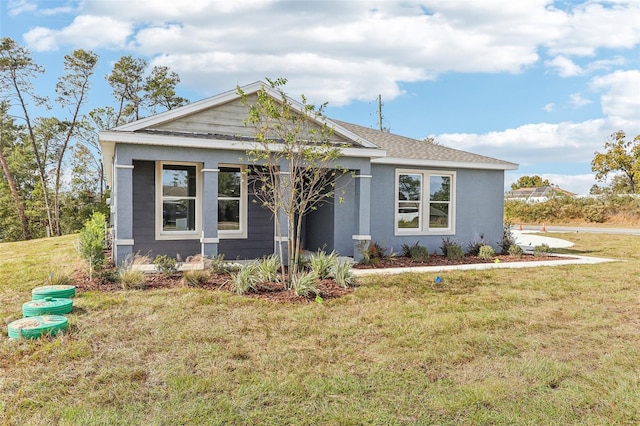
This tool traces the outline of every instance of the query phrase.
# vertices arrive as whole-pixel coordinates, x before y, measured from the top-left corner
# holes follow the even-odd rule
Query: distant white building
[[[505,192],[505,199],[510,200],[518,200],[530,203],[544,202],[554,197],[563,196],[573,197],[577,195],[570,192],[554,186],[546,185],[548,186],[544,186],[525,188],[521,188],[514,190]]]

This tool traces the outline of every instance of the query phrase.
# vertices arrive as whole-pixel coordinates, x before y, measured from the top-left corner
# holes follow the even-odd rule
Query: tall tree
[[[39,153],[36,135],[30,112],[31,107],[47,106],[48,102],[47,98],[38,95],[33,92],[32,80],[44,72],[44,68],[34,62],[29,51],[19,45],[11,38],[5,37],[0,40],[0,87],[5,98],[8,102],[14,101],[22,112],[27,131],[27,136],[33,148],[36,163],[40,176],[47,215],[47,229],[52,230],[54,226],[50,199],[46,187],[45,165]]]
[[[617,173],[624,181],[623,192],[636,193],[640,189],[638,185],[640,177],[640,135],[638,135],[632,140],[627,140],[625,132],[620,130],[611,135],[604,145],[605,152],[601,153],[596,151],[593,159],[591,163],[592,171],[596,172],[596,179],[599,181],[605,181],[610,173]],[[620,192],[620,190],[611,186],[615,192]]]
[[[155,113],[159,110],[170,110],[188,103],[187,99],[181,97],[176,94],[176,87],[180,80],[178,74],[172,71],[166,66],[154,66],[149,76],[146,77],[144,87],[144,95],[145,105],[151,112]]]
[[[256,148],[247,152],[247,158],[254,164],[252,180],[255,195],[273,214],[279,239],[279,252],[284,282],[290,284],[290,279],[297,274],[301,245],[302,225],[305,215],[316,209],[320,203],[334,196],[336,175],[343,172],[336,162],[341,156],[341,146],[334,144],[330,141],[333,130],[326,125],[323,114],[324,104],[318,108],[308,103],[303,95],[301,104],[297,109],[282,89],[288,80],[281,78],[274,81],[267,79],[270,86],[257,91],[257,98],[250,98],[238,88],[242,101],[248,108],[248,115],[245,123],[255,129]],[[284,275],[284,263],[285,255],[282,244],[284,231],[280,217],[282,213],[286,218],[286,229],[287,247],[286,254],[289,277]],[[274,99],[270,94],[274,90],[280,98]]]
[[[22,231],[22,239],[26,240],[31,238],[27,217],[25,213],[24,204],[18,190],[18,186],[11,170],[6,156],[4,150],[10,141],[15,143],[19,136],[18,132],[13,120],[8,113],[9,104],[5,100],[0,103],[0,166],[10,191],[11,196],[16,211],[17,217],[20,222]]]
[[[60,106],[68,109],[69,117],[59,149],[56,162],[54,190],[54,205],[55,233],[61,236],[60,215],[60,192],[62,167],[66,152],[76,132],[78,124],[81,119],[81,109],[86,102],[90,86],[90,79],[94,72],[99,57],[94,53],[79,49],[64,57],[64,67],[67,73],[60,78],[56,86],[57,101]]]
[[[113,96],[117,103],[116,124],[120,125],[140,118],[140,110],[143,102],[144,72],[147,65],[146,61],[142,59],[136,59],[129,55],[121,57],[114,65],[112,72],[106,77],[113,90]]]

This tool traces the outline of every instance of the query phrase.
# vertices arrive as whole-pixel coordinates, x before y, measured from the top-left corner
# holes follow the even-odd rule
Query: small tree
[[[331,142],[333,131],[326,123],[323,113],[326,103],[317,108],[309,103],[303,95],[301,104],[292,102],[282,89],[288,80],[280,78],[274,81],[267,79],[269,86],[258,91],[255,97],[249,97],[238,87],[243,103],[249,110],[245,124],[255,128],[256,148],[247,152],[247,158],[253,165],[250,178],[256,198],[273,213],[279,243],[278,247],[284,283],[291,284],[285,274],[285,256],[291,277],[296,275],[300,258],[302,223],[304,216],[335,195],[335,177],[345,172],[336,164],[341,155],[341,146]],[[282,240],[282,234],[286,235],[286,256]],[[286,219],[286,234],[281,218],[281,213]]]
[[[105,237],[105,215],[99,212],[95,212],[90,219],[85,224],[83,228],[80,232],[77,249],[82,258],[88,262],[90,279],[92,279],[93,270],[100,267],[104,261],[104,250],[106,246]]]

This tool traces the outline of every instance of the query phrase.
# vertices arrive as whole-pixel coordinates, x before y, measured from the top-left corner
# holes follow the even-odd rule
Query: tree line
[[[70,233],[78,230],[94,211],[107,212],[106,199],[108,195],[98,137],[99,131],[125,124],[152,114],[187,104],[188,100],[177,95],[176,88],[180,80],[179,75],[163,65],[150,68],[144,59],[124,56],[119,59],[105,78],[112,89],[112,104],[86,111],[99,57],[93,52],[79,48],[63,57],[64,69],[51,93],[39,93],[33,88],[37,78],[46,73],[45,68],[35,62],[29,50],[7,37],[0,38],[0,169],[0,241],[14,241]],[[58,112],[54,115],[46,115],[55,107]]]

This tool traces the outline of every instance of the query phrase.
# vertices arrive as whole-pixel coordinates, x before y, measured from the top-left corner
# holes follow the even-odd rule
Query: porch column
[[[283,260],[286,265],[288,258],[289,241],[288,228],[288,218],[284,211],[280,210],[278,214],[278,217],[280,225],[280,236],[278,234],[275,222],[274,223],[274,252],[276,255],[280,255],[279,250],[280,243],[282,243],[283,252],[282,253]],[[283,193],[283,198],[285,199],[290,196],[290,189],[287,185],[283,185],[281,181],[289,178],[289,170],[287,161],[282,161],[280,165],[280,170],[279,179],[280,189]]]
[[[115,210],[115,223],[113,224],[114,232],[112,246],[114,263],[119,266],[127,257],[133,253],[133,247],[134,243],[133,234],[133,169],[134,167],[129,160],[129,164],[115,164],[113,181],[114,183],[114,192],[117,196],[113,195],[116,201],[113,207]]]
[[[218,254],[218,246],[219,242],[218,233],[218,175],[219,171],[217,162],[212,164],[207,163],[201,171],[203,175],[202,182],[203,181],[201,214],[202,220],[201,251],[201,256],[206,257],[214,256]]]
[[[355,229],[356,233],[352,237],[354,244],[354,260],[357,262],[361,261],[363,257],[362,252],[363,248],[367,246],[371,242],[370,227],[371,188],[371,179],[370,168],[360,170],[355,177],[355,196],[356,200],[355,213]]]

